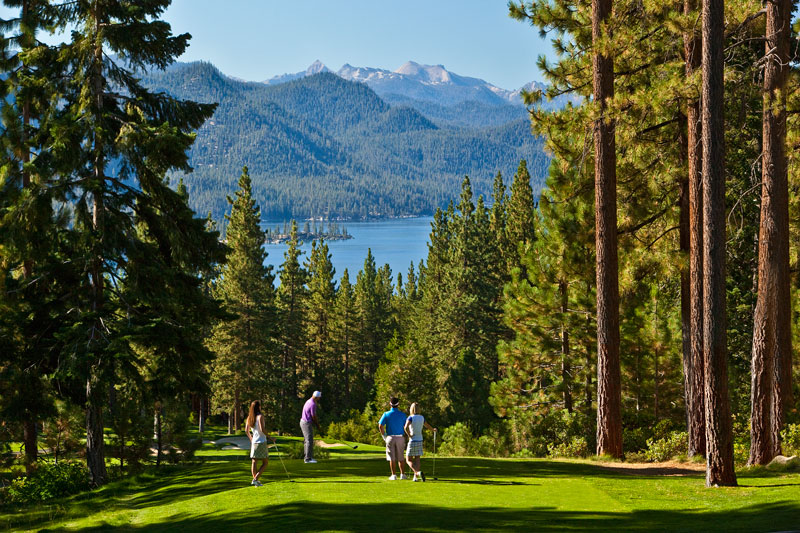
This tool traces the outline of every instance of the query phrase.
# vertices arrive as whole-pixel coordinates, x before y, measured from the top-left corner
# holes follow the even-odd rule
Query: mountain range
[[[523,106],[522,91],[545,90],[547,85],[533,81],[515,90],[504,89],[478,78],[463,76],[450,72],[442,65],[423,65],[409,60],[395,71],[368,67],[355,67],[345,63],[335,74],[346,80],[364,83],[389,103],[399,100],[403,104],[407,99],[418,100],[448,106],[468,102],[481,102],[496,106],[506,104]],[[263,82],[269,85],[275,85],[323,72],[334,72],[317,59],[305,71],[275,76]],[[545,102],[545,107],[561,107],[568,101],[568,97],[562,97],[550,102]]]
[[[469,174],[475,194],[490,194],[492,180],[498,171],[509,181],[521,159],[526,159],[537,192],[543,182],[549,165],[540,140],[531,135],[527,110],[507,94],[494,92],[483,81],[456,75],[436,67],[407,64],[403,74],[381,75],[379,69],[363,70],[347,79],[317,62],[305,72],[263,82],[246,82],[229,77],[207,62],[177,63],[165,70],[143,74],[144,85],[183,99],[219,104],[214,116],[201,128],[190,154],[194,172],[183,176],[194,209],[222,221],[243,166],[248,166],[255,195],[266,219],[284,219],[317,216],[347,219],[432,214],[434,210],[457,198],[464,176]]]

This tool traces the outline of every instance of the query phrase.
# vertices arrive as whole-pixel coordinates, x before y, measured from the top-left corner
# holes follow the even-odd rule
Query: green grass
[[[421,483],[388,480],[388,467],[379,448],[361,444],[358,450],[332,447],[329,460],[308,466],[297,460],[285,461],[294,482],[289,482],[274,451],[261,488],[249,487],[249,462],[244,451],[217,449],[208,443],[197,455],[204,461],[196,466],[167,467],[113,483],[97,491],[76,496],[56,504],[0,509],[0,529],[66,531],[79,529],[137,531],[240,531],[248,529],[264,531],[375,531],[390,529],[420,531],[494,530],[498,531],[619,530],[650,531],[783,531],[800,529],[800,475],[741,471],[739,488],[705,489],[702,474],[683,477],[630,475],[587,461],[511,460],[474,458],[437,458],[436,473],[440,480]],[[431,459],[426,457],[423,464],[429,477],[433,476]],[[278,442],[285,447],[292,439],[280,438]]]

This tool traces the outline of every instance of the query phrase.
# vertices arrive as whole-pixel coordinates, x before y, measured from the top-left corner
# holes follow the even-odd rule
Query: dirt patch
[[[329,448],[348,447],[344,444],[338,443],[332,443],[330,444],[320,440],[316,440],[314,444],[322,448]]]
[[[607,470],[637,476],[690,476],[705,472],[706,466],[701,463],[684,463],[673,461],[653,463],[619,463],[605,462],[593,463],[601,468]]]

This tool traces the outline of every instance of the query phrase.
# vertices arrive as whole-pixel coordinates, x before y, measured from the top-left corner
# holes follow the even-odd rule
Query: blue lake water
[[[398,272],[402,273],[405,281],[409,265],[413,261],[416,270],[420,260],[427,258],[427,247],[432,221],[431,217],[410,218],[369,221],[339,222],[339,227],[344,226],[354,238],[346,240],[329,241],[328,244],[336,279],[340,279],[345,269],[347,269],[351,283],[355,283],[357,273],[363,268],[368,249],[372,249],[377,268],[389,263],[395,282]],[[273,272],[277,272],[284,259],[284,253],[287,248],[287,244],[266,244],[265,248],[268,254],[267,263],[274,265]],[[304,263],[308,258],[311,248],[311,242],[303,242],[301,259]],[[265,227],[274,228],[279,225],[283,228],[283,221],[265,221]],[[304,227],[302,221],[298,227]]]

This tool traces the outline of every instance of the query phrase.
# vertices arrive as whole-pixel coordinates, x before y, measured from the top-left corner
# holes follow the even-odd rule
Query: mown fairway
[[[241,450],[220,450],[208,443],[198,455],[205,461],[195,466],[167,468],[110,484],[102,489],[55,504],[3,510],[0,529],[43,530],[204,531],[358,531],[403,530],[416,531],[458,531],[462,530],[533,531],[567,530],[776,531],[800,530],[800,474],[741,474],[739,489],[705,489],[701,473],[684,476],[634,475],[588,462],[462,458],[437,458],[435,482],[388,481],[388,467],[378,448],[360,444],[359,449],[332,448],[330,458],[312,466],[296,460],[285,461],[294,482],[289,482],[273,451],[262,488],[249,487],[249,463]],[[432,477],[431,460],[426,458],[427,474]],[[279,439],[284,446],[290,439]]]

